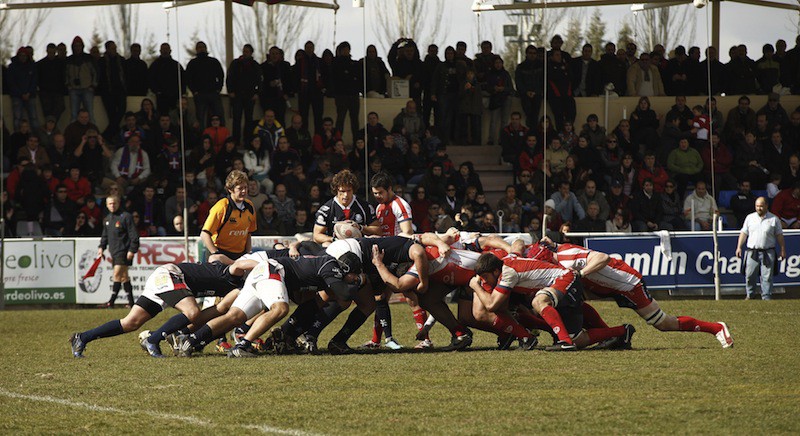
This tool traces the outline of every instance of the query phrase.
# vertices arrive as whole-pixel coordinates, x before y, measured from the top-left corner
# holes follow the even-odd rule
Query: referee
[[[257,228],[254,204],[247,197],[249,180],[247,174],[239,170],[232,170],[226,178],[225,185],[228,195],[216,202],[211,209],[202,229],[200,236],[202,241],[209,253],[208,262],[219,261],[228,265],[252,249],[251,235]]]
[[[746,285],[747,300],[754,297],[756,282],[760,279],[761,295],[763,300],[772,300],[773,279],[776,262],[776,241],[780,248],[779,260],[783,259],[786,255],[784,238],[780,219],[768,211],[765,197],[758,197],[755,202],[755,212],[751,213],[746,217],[737,242],[736,257],[742,257],[742,246],[746,243],[747,252],[745,259]]]
[[[335,223],[343,221],[352,221],[358,226],[364,235],[381,235],[380,224],[377,219],[373,206],[355,197],[354,193],[359,187],[358,180],[353,173],[348,170],[342,170],[334,176],[331,182],[332,191],[335,196],[320,207],[316,214],[313,235],[313,241],[327,247],[333,240],[333,230]]]
[[[139,236],[130,213],[119,211],[120,205],[120,198],[115,195],[106,197],[106,204],[109,214],[104,218],[101,239],[98,251],[98,257],[102,257],[106,248],[108,248],[113,264],[113,282],[112,295],[109,301],[100,307],[113,308],[121,287],[123,287],[128,297],[128,307],[133,307],[134,301],[128,270],[129,266],[133,264],[133,258],[139,247]]]

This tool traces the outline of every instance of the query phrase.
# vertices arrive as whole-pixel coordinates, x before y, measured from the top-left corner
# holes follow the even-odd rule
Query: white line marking
[[[128,410],[76,401],[49,396],[29,395],[17,393],[0,388],[0,396],[16,399],[50,403],[97,412],[131,415],[131,413],[146,415],[155,418],[172,421],[179,421],[202,427],[217,427],[218,424],[208,420],[191,416],[178,415],[141,409]],[[255,430],[267,434],[275,434],[299,436],[315,436],[318,434],[298,430],[277,428],[267,425],[258,425],[254,424],[250,425],[232,424],[232,426],[250,430]]]

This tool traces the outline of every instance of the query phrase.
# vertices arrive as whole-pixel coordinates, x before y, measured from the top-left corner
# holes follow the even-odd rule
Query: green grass
[[[343,356],[268,356],[257,359],[235,360],[211,353],[190,359],[151,359],[140,350],[135,333],[96,341],[88,345],[85,359],[72,359],[66,342],[70,332],[87,329],[126,312],[122,310],[64,310],[0,312],[0,333],[4,339],[0,382],[0,434],[97,433],[197,434],[230,432],[253,434],[281,431],[323,434],[417,434],[642,433],[767,434],[800,432],[797,410],[800,398],[796,320],[800,314],[800,300],[754,301],[662,301],[666,312],[728,322],[737,345],[724,351],[713,336],[702,333],[661,333],[643,323],[632,311],[620,309],[610,302],[593,303],[609,323],[633,322],[637,329],[633,351],[558,353],[481,350],[462,353],[390,354]],[[393,305],[395,332],[402,344],[413,345],[412,321],[408,307]],[[495,338],[477,331],[475,347],[493,347]],[[433,342],[443,346],[448,340],[446,331],[438,325],[433,332]],[[341,316],[319,341],[323,348],[345,317]],[[354,346],[370,337],[366,326],[350,340]],[[153,329],[168,318],[164,313],[144,327]]]

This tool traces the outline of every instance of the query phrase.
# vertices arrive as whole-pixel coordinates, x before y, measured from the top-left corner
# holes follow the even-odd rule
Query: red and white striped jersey
[[[499,292],[507,294],[513,292],[527,294],[531,294],[545,287],[551,287],[565,294],[575,280],[575,276],[570,270],[558,265],[537,260],[511,257],[503,259],[504,264],[500,278],[495,289]]]
[[[613,292],[618,291],[629,292],[642,281],[642,276],[639,272],[620,259],[611,258],[608,264],[600,270],[583,277],[584,281],[592,288],[608,292]],[[559,244],[557,250],[556,257],[559,264],[563,267],[576,270],[580,270],[586,265],[588,256],[593,250],[573,244]]]
[[[426,247],[426,251],[429,261],[429,277],[431,281],[451,286],[466,286],[475,275],[474,269],[480,254],[472,251],[453,249],[447,257],[443,259],[439,258],[439,252],[437,247]],[[419,277],[416,269],[413,265],[407,273],[416,277]]]
[[[377,218],[380,224],[383,236],[395,236],[401,233],[400,224],[401,223],[412,219],[411,207],[405,200],[395,195],[394,199],[387,203],[378,204],[376,211]]]

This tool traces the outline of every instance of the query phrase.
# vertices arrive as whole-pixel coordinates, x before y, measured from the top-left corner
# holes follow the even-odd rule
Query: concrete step
[[[481,182],[485,190],[505,190],[506,185],[513,183],[512,173],[510,172],[499,173],[501,172],[493,173],[487,173],[479,172],[480,176]]]
[[[483,163],[475,163],[475,169],[481,174],[495,172],[499,172],[510,173],[513,169],[511,165],[505,163],[501,164]]]
[[[456,166],[460,165],[462,162],[469,161],[473,162],[476,166],[480,164],[498,164],[500,157],[500,147],[492,146],[451,146],[446,150],[449,156]]]

